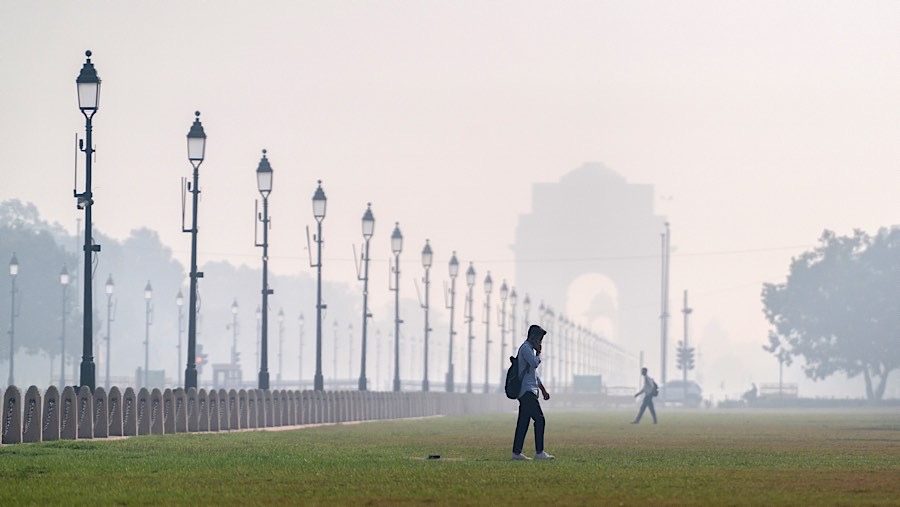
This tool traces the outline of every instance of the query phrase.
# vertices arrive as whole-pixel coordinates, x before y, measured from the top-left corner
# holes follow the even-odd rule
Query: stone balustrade
[[[77,389],[69,385],[60,393],[55,386],[50,386],[42,396],[38,387],[31,385],[23,395],[17,386],[8,386],[3,397],[2,422],[2,445],[68,439],[100,439],[113,437],[190,432],[220,432],[372,420],[511,411],[517,408],[499,393],[487,394],[428,392],[381,392],[335,391],[188,389],[125,389],[124,393],[116,386],[107,391],[100,386],[92,393],[85,385]]]

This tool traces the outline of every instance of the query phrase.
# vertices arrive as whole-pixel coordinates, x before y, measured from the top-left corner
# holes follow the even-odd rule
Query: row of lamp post
[[[79,149],[85,153],[85,187],[82,193],[74,192],[78,208],[85,210],[83,352],[80,383],[93,390],[95,386],[95,368],[93,350],[91,266],[94,252],[100,251],[100,246],[93,244],[91,207],[93,203],[91,188],[92,136],[92,120],[99,107],[100,80],[91,59],[91,51],[86,51],[86,60],[76,80],[79,108],[85,118],[85,138]],[[191,228],[184,228],[184,209],[182,215],[182,232],[191,234],[190,287],[188,297],[188,347],[184,383],[184,388],[197,387],[196,353],[197,309],[197,282],[204,274],[197,269],[197,251],[199,183],[199,168],[205,158],[206,136],[198,111],[187,135],[188,158],[193,168],[192,181],[187,184],[187,190],[192,196]],[[261,315],[261,357],[259,363],[259,388],[269,389],[269,377],[267,361],[268,333],[268,298],[273,292],[268,286],[268,231],[270,224],[268,213],[268,197],[272,190],[272,169],[264,150],[257,171],[258,189],[263,199],[263,213],[256,220],[263,223],[263,242],[256,245],[263,248],[263,271]],[[313,198],[313,214],[317,224],[317,261],[310,266],[317,268],[316,343],[316,372],[314,378],[314,389],[324,389],[321,360],[322,344],[322,311],[326,306],[322,303],[321,288],[322,248],[322,221],[325,216],[326,198],[320,181]],[[364,257],[365,264],[362,345],[362,359],[359,390],[367,390],[366,371],[367,322],[371,315],[368,311],[368,278],[369,244],[375,224],[370,206],[363,217]],[[394,391],[400,391],[399,360],[399,328],[402,321],[399,315],[399,258],[404,242],[397,223],[390,239],[394,260],[391,270],[395,281],[390,290],[395,292],[395,347]],[[432,259],[430,246],[427,241],[421,256],[425,273],[425,363],[422,388],[429,390],[427,363],[429,333],[429,275]],[[489,273],[485,280],[486,370],[486,389],[489,348],[490,296],[492,284]],[[469,360],[471,364],[472,287],[474,283],[474,269],[470,264],[471,280],[468,273],[467,321],[469,325]],[[455,254],[450,264],[451,278],[451,321],[455,303],[455,278],[458,272]],[[447,378],[448,390],[453,390],[454,366],[451,352],[449,360]],[[152,293],[148,283],[146,349],[149,343],[150,299]],[[108,325],[111,320],[111,276],[108,285]],[[181,326],[179,322],[179,362],[181,362]],[[471,391],[471,365],[466,390]],[[179,292],[179,321],[181,316],[182,299]],[[13,347],[14,329],[11,325],[10,334]],[[505,343],[505,328],[501,333],[501,342]],[[149,362],[145,358],[145,382]],[[14,268],[11,262],[10,271],[15,280]],[[451,350],[454,332],[451,325]],[[13,378],[12,362],[9,379]]]

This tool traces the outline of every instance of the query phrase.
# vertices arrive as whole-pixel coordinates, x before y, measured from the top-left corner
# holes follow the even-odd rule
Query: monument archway
[[[533,184],[531,213],[520,215],[513,247],[516,259],[516,283],[519,294],[529,294],[535,309],[542,302],[572,320],[592,329],[636,358],[643,350],[646,364],[655,364],[648,359],[659,352],[659,298],[661,271],[661,237],[666,219],[655,214],[653,185],[628,183],[622,176],[601,163],[587,163],[563,176],[558,182]]]

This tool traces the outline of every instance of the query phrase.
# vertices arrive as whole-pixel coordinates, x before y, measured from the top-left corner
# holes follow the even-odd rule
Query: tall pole
[[[314,381],[314,389],[320,391],[324,390],[324,380],[322,370],[322,300],[321,263],[322,247],[321,234],[322,226],[320,220],[317,225],[317,234],[316,238],[317,248],[317,315],[316,338],[316,369]]]
[[[62,299],[61,342],[61,348],[60,381],[59,385],[60,391],[65,388],[66,344],[66,322],[68,314],[68,297],[67,288],[70,280],[67,268],[64,266],[60,276],[60,280],[62,287]]]
[[[395,311],[394,346],[395,344],[394,365],[393,391],[398,393],[401,389],[400,384],[399,361],[399,336],[401,320],[399,314],[399,277],[400,273],[399,264],[399,252],[395,256],[394,269],[393,269],[395,277],[394,286],[393,290],[395,294]]]
[[[529,294],[526,293],[523,302],[523,330],[527,330],[530,325],[529,319],[529,315],[531,306],[531,302]]]
[[[262,300],[261,309],[262,313],[261,328],[261,345],[260,368],[258,376],[258,389],[269,390],[268,349],[268,296],[273,292],[269,289],[268,282],[268,231],[269,227],[268,208],[268,197],[263,197],[263,216],[262,220],[263,238],[262,246],[263,250],[262,263]]]
[[[95,386],[95,365],[93,355],[93,322],[92,299],[92,265],[93,253],[100,250],[100,245],[94,245],[92,235],[92,160],[94,152],[92,142],[92,117],[98,109],[100,82],[90,58],[92,52],[86,51],[86,60],[76,81],[79,94],[79,106],[85,118],[85,145],[80,148],[85,154],[85,185],[84,192],[80,194],[73,191],[77,200],[77,207],[84,207],[85,213],[83,283],[84,291],[83,314],[83,351],[80,369],[80,385],[88,386],[93,393]]]
[[[364,248],[364,257],[363,261],[364,267],[363,283],[364,281],[363,296],[362,335],[361,336],[361,358],[360,377],[358,383],[358,387],[360,391],[367,391],[366,367],[367,363],[367,325],[370,315],[368,311],[368,291],[369,269],[369,256],[370,238],[366,238]]]
[[[178,356],[176,369],[178,372],[178,385],[182,385],[182,373],[180,366],[182,363],[182,347],[183,325],[183,296],[180,289],[176,296],[176,305],[178,309],[178,333],[177,331],[178,341],[177,348]]]
[[[401,322],[399,311],[399,278],[400,274],[399,261],[399,257],[402,250],[402,234],[399,228],[399,223],[396,221],[394,231],[392,232],[391,243],[394,256],[394,262],[392,268],[394,276],[394,285],[389,289],[395,292],[395,304],[394,357],[394,368],[393,391],[398,393],[401,389],[399,367],[399,354],[400,326]]]
[[[490,276],[490,272],[489,271],[484,281],[485,293],[485,318],[483,322],[485,325],[485,364],[484,387],[484,393],[489,393],[489,356],[491,340],[490,339],[490,296],[492,288],[492,280]]]
[[[451,280],[450,291],[450,302],[449,306],[450,314],[449,330],[448,349],[448,368],[445,386],[447,392],[453,392],[455,388],[453,354],[453,341],[455,334],[454,326],[455,320],[454,316],[455,306],[455,297],[456,293],[455,284],[459,266],[455,250],[449,263],[449,272]]]
[[[669,258],[669,248],[670,234],[669,223],[665,222],[665,230],[662,234],[662,266],[661,289],[661,314],[660,318],[661,324],[661,362],[660,373],[662,382],[665,383],[667,378],[667,343],[668,321],[669,317],[668,308]],[[665,391],[663,391],[663,398],[665,395]]]
[[[188,150],[188,157],[193,167],[192,184],[188,189],[192,196],[192,224],[191,229],[182,231],[191,233],[190,286],[189,291],[188,324],[188,349],[187,353],[184,386],[186,390],[198,387],[198,373],[196,368],[197,308],[197,288],[198,278],[203,278],[203,273],[197,270],[198,203],[200,190],[199,185],[199,167],[202,163],[205,156],[205,148],[206,134],[199,119],[200,113],[198,110],[195,114],[195,119],[187,136]]]
[[[112,299],[114,288],[113,280],[110,274],[106,283],[105,288],[107,296],[107,324],[106,329],[107,333],[106,340],[106,355],[105,366],[106,372],[105,385],[107,390],[111,389],[110,378],[111,350],[111,324],[113,320],[112,313],[113,306],[112,303]]]
[[[15,385],[14,374],[14,359],[15,349],[14,345],[15,339],[15,328],[16,308],[15,302],[16,288],[16,279],[18,271],[18,261],[14,252],[10,262],[11,289],[10,326],[9,332],[10,338],[10,363],[8,383],[9,386]]]
[[[368,310],[368,292],[369,270],[369,254],[370,240],[374,231],[374,216],[371,210],[371,203],[367,203],[367,209],[362,218],[362,232],[365,241],[363,249],[363,273],[362,280],[364,284],[363,291],[363,307],[361,339],[361,358],[360,377],[358,383],[358,389],[361,391],[367,391],[366,367],[367,363],[367,328],[368,318],[371,316]]]
[[[429,391],[428,367],[429,349],[429,334],[430,330],[429,323],[429,296],[430,280],[429,275],[432,262],[432,251],[428,240],[426,238],[426,244],[422,252],[422,260],[425,273],[424,282],[425,298],[425,302],[423,306],[424,312],[424,333],[423,376],[422,389],[424,393]]]
[[[466,274],[468,289],[466,303],[467,313],[466,320],[468,324],[468,353],[467,376],[467,393],[472,393],[472,363],[474,335],[473,334],[473,323],[474,319],[473,310],[473,291],[475,279],[475,271],[471,262]]]
[[[302,313],[298,317],[299,324],[298,365],[298,388],[302,390],[303,380],[303,352],[304,330],[304,317]]]
[[[348,367],[348,374],[347,379],[352,378],[352,352],[353,326],[352,322],[348,324],[348,345],[347,349]]]
[[[255,365],[258,369],[260,366],[260,346],[261,324],[261,315],[262,313],[261,308],[258,304],[255,315],[256,317],[256,345],[255,349],[256,353],[256,361]]]
[[[368,311],[368,291],[369,269],[369,251],[370,243],[368,237],[365,242],[364,251],[364,272],[363,279],[364,283],[363,296],[362,336],[361,339],[361,361],[360,376],[358,384],[359,391],[367,391],[366,367],[367,361],[367,327],[368,319],[370,315]]]
[[[336,318],[333,323],[333,330],[334,334],[333,339],[333,372],[332,372],[335,389],[337,389],[338,379],[339,378],[337,368],[338,346],[338,322]]]
[[[685,289],[683,295],[684,299],[682,312],[683,314],[683,334],[684,338],[683,345],[684,355],[683,362],[684,360],[683,369],[683,380],[686,384],[688,373],[688,361],[687,352],[689,349],[688,322],[688,318],[692,310],[688,305],[688,291]]]
[[[231,364],[236,367],[239,363],[239,358],[237,349],[238,327],[238,306],[236,298],[231,306],[232,316],[231,330],[232,328]]]
[[[317,189],[314,194],[313,199],[313,213],[317,223],[317,232],[315,239],[317,246],[317,261],[315,266],[317,270],[316,340],[316,370],[314,378],[314,389],[318,391],[324,390],[324,380],[322,370],[322,311],[325,307],[322,302],[322,220],[324,219],[326,207],[326,198],[321,185],[321,180],[319,180]]]
[[[277,384],[279,388],[283,387],[282,382],[283,374],[282,376],[283,368],[283,352],[284,316],[283,309],[280,309],[278,314],[279,332],[279,342],[278,361],[278,365]]]
[[[516,290],[513,288],[509,296],[510,302],[510,313],[509,318],[510,330],[509,334],[510,338],[510,350],[515,350],[517,333],[516,324],[517,319],[516,314],[517,302],[518,298]],[[503,372],[502,380],[505,380],[505,369],[504,367]],[[505,355],[502,353],[501,357]]]
[[[149,340],[150,336],[151,312],[152,288],[149,281],[145,287],[145,342],[144,340],[145,350],[144,377],[144,387],[150,388],[149,383]]]
[[[500,346],[498,356],[500,360],[500,369],[499,386],[504,384],[506,370],[504,354],[506,346],[505,338],[506,334],[506,302],[508,295],[508,288],[505,279],[501,285],[499,295],[501,302],[499,317],[501,332]]]

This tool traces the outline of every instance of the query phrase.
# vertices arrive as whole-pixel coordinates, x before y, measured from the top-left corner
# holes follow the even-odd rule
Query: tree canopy
[[[858,229],[850,236],[838,236],[829,230],[823,233],[816,248],[792,260],[786,283],[764,284],[762,295],[765,316],[773,328],[769,334],[770,342],[766,349],[783,360],[801,356],[805,362],[803,368],[808,377],[815,380],[823,379],[842,371],[852,378],[862,374],[865,381],[867,399],[874,400],[882,399],[889,374],[900,366],[900,227],[881,228],[873,237]]]

